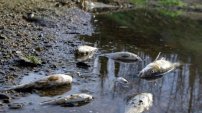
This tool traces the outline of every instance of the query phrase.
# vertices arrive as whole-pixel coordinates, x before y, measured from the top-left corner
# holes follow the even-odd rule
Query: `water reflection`
[[[141,65],[135,64],[121,63],[120,62],[118,67],[115,66],[115,61],[111,59],[108,59],[105,63],[103,62],[103,66],[106,66],[106,69],[101,72],[95,72],[101,74],[101,89],[102,95],[108,96],[111,95],[116,101],[116,98],[123,98],[127,96],[128,95],[136,93],[136,94],[144,92],[149,92],[153,94],[154,96],[154,105],[150,111],[148,112],[153,113],[160,112],[158,113],[171,112],[182,112],[186,113],[190,112],[194,112],[193,110],[197,109],[200,110],[200,96],[199,92],[200,88],[199,78],[199,75],[196,70],[194,70],[190,69],[192,65],[186,64],[185,64],[180,68],[176,69],[176,70],[165,75],[157,80],[153,81],[149,81],[142,79],[140,79],[136,77],[136,73],[140,71],[140,67],[141,68],[145,66],[151,62],[151,58],[150,57],[149,59],[147,55],[142,54],[141,57],[146,59]],[[123,89],[119,89],[117,94],[117,90],[113,90],[114,81],[117,76],[121,76],[129,80],[130,86],[129,85],[130,88]],[[167,55],[165,56],[169,61],[176,62],[179,60],[177,54],[170,54],[172,55]],[[95,66],[97,71],[98,71],[102,70],[100,66]],[[119,70],[116,73],[115,70]],[[99,64],[96,59],[97,64]],[[107,73],[102,73],[102,72],[106,72]]]
[[[67,85],[68,86],[56,87],[58,88],[53,88],[42,90],[37,90],[35,91],[38,95],[43,96],[54,96],[61,95],[71,90],[71,86]]]
[[[151,113],[201,113],[202,111],[201,107],[202,103],[201,80],[201,70],[202,68],[200,63],[201,59],[199,51],[201,47],[201,33],[198,32],[202,28],[201,24],[199,25],[197,20],[193,20],[186,17],[182,17],[172,18],[161,15],[145,10],[139,11],[135,11],[120,13],[98,16],[98,23],[96,23],[98,34],[94,34],[91,38],[82,35],[81,39],[92,43],[97,42],[101,52],[107,53],[126,50],[135,53],[141,57],[144,61],[137,63],[127,63],[115,62],[115,60],[98,57],[95,60],[93,73],[100,76],[100,82],[98,83],[100,87],[97,92],[101,99],[94,102],[99,105],[99,101],[104,102],[111,106],[114,110],[109,113],[123,113],[125,103],[124,99],[127,95],[143,93],[144,92],[152,93],[154,97],[154,104],[148,112]],[[164,57],[169,61],[174,62],[181,62],[183,66],[153,81],[144,80],[137,77],[138,72],[148,64],[152,62],[155,59],[158,52],[162,52]],[[119,90],[119,91],[113,89],[114,81],[115,77],[123,77],[129,81],[129,88]],[[119,26],[128,26],[124,28]],[[117,101],[120,103],[112,103]],[[106,109],[110,109],[107,106]]]

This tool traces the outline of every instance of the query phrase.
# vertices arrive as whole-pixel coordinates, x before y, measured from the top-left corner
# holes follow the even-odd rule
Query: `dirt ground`
[[[0,59],[0,80],[1,88],[12,86],[19,83],[20,79],[25,76],[30,72],[37,72],[43,70],[46,74],[51,73],[51,69],[55,69],[58,67],[65,67],[67,61],[68,63],[68,58],[73,56],[75,47],[83,43],[77,39],[77,35],[90,35],[94,32],[91,23],[92,14],[89,13],[79,8],[79,4],[75,2],[66,0],[8,0],[1,0],[0,3]],[[21,64],[17,55],[19,51],[26,55],[31,55],[41,59],[42,63],[41,65],[34,66],[30,66],[25,64]],[[4,94],[9,96],[13,98],[20,96],[21,94],[14,92],[1,92]],[[1,103],[2,107],[6,103]],[[35,15],[33,17],[29,15]]]
[[[75,41],[75,36],[79,34],[86,35],[91,35],[93,31],[92,25],[90,23],[92,15],[76,7],[75,2],[70,2],[63,4],[65,6],[58,7],[58,4],[62,4],[59,2],[48,1],[34,0],[30,1],[24,0],[14,1],[1,1],[0,12],[0,34],[0,42],[1,49],[0,53],[1,61],[0,65],[1,69],[0,73],[1,77],[1,84],[13,84],[13,79],[20,77],[22,73],[26,73],[30,69],[34,69],[38,70],[42,66],[30,67],[24,67],[23,65],[19,66],[17,61],[18,59],[15,51],[20,51],[24,54],[30,54],[39,57],[42,61],[43,69],[57,68],[57,65],[62,65],[60,61],[64,57],[69,54],[71,54],[74,49],[74,46],[78,45],[80,42]],[[31,13],[35,15],[36,20],[29,20],[29,18],[25,18]],[[63,49],[63,55],[55,56],[57,52],[61,51]]]

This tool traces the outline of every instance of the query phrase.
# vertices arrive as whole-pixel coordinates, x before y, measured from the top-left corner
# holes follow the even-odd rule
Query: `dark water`
[[[110,14],[96,15],[93,21],[96,31],[92,36],[80,36],[79,39],[83,41],[83,43],[93,46],[99,47],[98,55],[88,63],[92,66],[87,69],[78,68],[74,65],[69,65],[68,69],[66,68],[62,68],[54,73],[73,71],[79,71],[83,77],[74,79],[74,82],[71,89],[65,89],[64,92],[56,92],[60,94],[53,93],[52,96],[41,93],[39,95],[35,94],[29,95],[19,99],[15,102],[23,102],[27,106],[20,110],[11,110],[8,112],[21,112],[26,113],[30,112],[45,113],[54,113],[58,112],[65,113],[124,113],[125,101],[126,96],[133,94],[138,94],[144,92],[152,93],[154,97],[154,102],[152,107],[144,113],[202,113],[202,65],[201,67],[202,55],[201,51],[202,45],[202,20],[193,16],[186,12],[170,16],[170,13],[149,9],[138,9],[130,11],[114,13]],[[179,68],[171,72],[156,80],[149,81],[147,80],[137,78],[137,74],[141,69],[154,60],[159,52],[162,52],[161,56],[172,62],[181,62],[183,65]],[[72,108],[67,108],[55,106],[42,106],[38,104],[42,101],[57,97],[57,95],[63,95],[75,93],[79,93],[80,92],[85,92],[94,95],[95,99],[90,103],[84,106]],[[98,57],[99,54],[115,52],[117,51],[129,51],[138,54],[143,60],[143,62],[131,63],[126,63],[116,62],[110,59]],[[114,87],[114,82],[115,78],[120,76],[126,78],[130,83],[129,88],[122,89],[120,88]],[[38,77],[44,76],[43,71],[38,73],[31,73],[21,81],[23,82],[27,82]],[[72,58],[73,62],[75,60],[73,56]]]

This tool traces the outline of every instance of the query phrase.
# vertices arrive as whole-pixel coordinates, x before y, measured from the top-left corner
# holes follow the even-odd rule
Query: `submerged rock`
[[[58,86],[69,85],[71,85],[72,81],[72,77],[68,75],[62,74],[53,74],[55,75],[50,75],[35,81],[28,83],[15,86],[5,90],[9,90],[23,91],[27,91],[35,89],[39,89],[54,88]]]
[[[87,60],[93,57],[93,56],[96,52],[98,49],[97,48],[85,45],[83,46],[79,46],[76,51],[75,55],[78,61],[81,61],[79,62]]]
[[[41,103],[43,105],[59,105],[65,107],[70,107],[81,106],[91,102],[93,100],[93,96],[88,94],[82,93],[78,94],[75,94],[69,95],[65,97],[58,98],[53,100],[46,101]]]
[[[162,75],[174,70],[175,69],[181,64],[177,63],[173,63],[169,61],[165,60],[165,58],[161,58],[160,60],[156,60],[153,62],[149,64],[144,68],[140,71],[138,77],[145,78],[150,78],[158,76],[162,76]]]
[[[16,51],[17,55],[18,56],[20,60],[19,60],[22,65],[26,65],[27,67],[27,65],[31,66],[35,66],[40,65],[42,64],[42,60],[37,57],[33,55],[25,55],[20,51]]]
[[[106,54],[102,55],[105,56],[114,60],[125,62],[131,62],[142,61],[142,59],[137,55],[133,53],[127,52],[117,52],[113,53]]]
[[[146,110],[150,110],[148,109],[152,106],[153,102],[153,95],[150,93],[143,93],[136,95],[130,98],[127,103],[125,110],[125,112],[123,113],[141,113],[145,111]]]

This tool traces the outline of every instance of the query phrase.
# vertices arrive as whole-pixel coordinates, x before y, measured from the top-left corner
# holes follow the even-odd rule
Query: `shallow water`
[[[120,51],[129,51],[138,54],[145,61],[133,64],[121,63],[117,63],[112,60],[101,61],[104,59],[99,59],[101,67],[97,72],[101,75],[100,91],[101,91],[100,95],[105,95],[104,98],[114,97],[111,101],[122,99],[128,95],[136,93],[149,92],[154,95],[154,103],[152,107],[147,113],[202,113],[201,104],[202,106],[201,83],[201,70],[202,68],[200,63],[201,59],[201,52],[200,48],[202,47],[201,30],[202,27],[201,22],[201,18],[193,18],[194,16],[189,12],[183,12],[180,14],[173,16],[155,9],[144,8],[146,9],[138,9],[131,11],[100,15],[96,16],[95,23],[97,31],[92,37],[81,36],[81,40],[93,43],[100,49],[101,53],[104,53]],[[137,73],[144,67],[155,59],[159,52],[162,52],[162,56],[172,62],[181,62],[182,66],[174,71],[165,75],[157,80],[149,81],[137,78]],[[110,88],[113,83],[114,77],[121,76],[130,81],[130,88],[125,90],[112,91]],[[118,111],[109,112],[111,113],[121,113],[125,103],[116,103],[115,105],[109,104]]]
[[[202,89],[201,87],[202,83],[201,79],[202,69],[200,62],[202,58],[201,50],[202,46],[202,26],[201,22],[202,18],[192,18],[189,13],[185,12],[179,15],[171,16],[156,10],[145,8],[147,9],[138,9],[125,12],[121,12],[109,14],[96,15],[93,21],[96,31],[92,36],[80,36],[78,39],[89,45],[99,47],[98,54],[93,59],[88,62],[91,66],[87,69],[78,68],[74,65],[68,65],[68,68],[62,68],[53,73],[67,73],[73,71],[77,71],[81,73],[81,77],[74,77],[74,81],[71,88],[53,90],[56,92],[60,92],[59,94],[43,93],[29,95],[15,100],[15,102],[24,103],[25,107],[19,110],[9,110],[8,113],[15,113],[13,112],[25,113],[30,112],[35,113],[45,113],[43,112],[54,113],[58,112],[65,113],[124,113],[125,99],[128,95],[146,92],[152,93],[154,97],[154,102],[152,107],[144,113],[202,113]],[[172,62],[181,62],[182,66],[174,71],[171,72],[156,80],[146,80],[137,78],[137,73],[144,67],[155,59],[159,52],[162,52],[161,56]],[[54,106],[41,106],[40,102],[68,94],[83,92],[91,94],[96,98],[90,103],[81,107],[69,108]],[[129,63],[116,62],[110,59],[99,57],[99,54],[115,52],[117,51],[129,51],[138,54],[143,60],[143,62]],[[127,88],[114,87],[114,82],[115,78],[120,76],[123,77],[129,81],[129,87]],[[46,75],[42,72],[38,72],[34,73],[31,73],[23,78],[21,83],[25,83],[31,80],[33,80]],[[70,57],[69,61],[75,61],[74,57]]]

